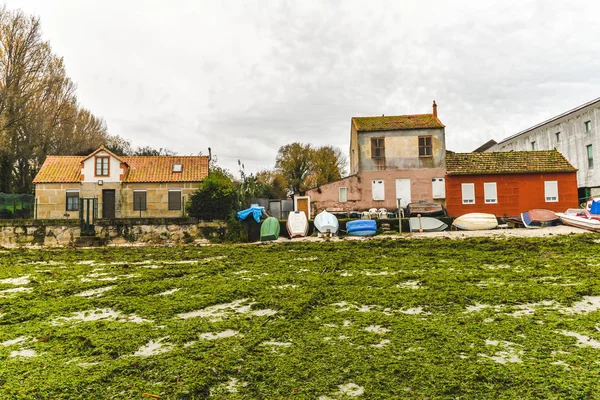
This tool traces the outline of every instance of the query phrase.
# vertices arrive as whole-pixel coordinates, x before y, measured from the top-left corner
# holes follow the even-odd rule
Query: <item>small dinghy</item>
[[[415,217],[419,214],[422,216],[434,217],[437,216],[445,216],[446,213],[442,205],[438,203],[433,203],[421,201],[414,203],[407,204],[407,211],[408,217]]]
[[[332,214],[324,210],[315,217],[314,222],[315,228],[321,233],[326,233],[333,234],[337,233],[339,227],[339,223],[336,217]]]
[[[535,209],[527,211],[521,214],[521,219],[526,228],[532,229],[558,225],[560,221],[559,217],[552,211],[544,209]]]
[[[280,231],[280,227],[279,220],[274,217],[269,217],[264,220],[261,226],[260,231],[260,241],[266,241],[275,240],[279,237]]]
[[[347,222],[346,226],[346,230],[349,235],[358,236],[374,236],[376,233],[377,225],[375,220],[355,220]]]
[[[597,232],[600,232],[600,220],[593,218],[591,218],[591,214],[586,210],[578,209],[569,209],[562,213],[555,213],[565,225],[568,225]]]
[[[486,230],[495,229],[498,225],[498,223],[495,214],[483,213],[469,213],[461,216],[455,219],[452,225],[458,229],[463,230],[471,231],[478,230]]]
[[[409,220],[410,232],[435,232],[444,231],[448,226],[448,225],[437,219],[430,217],[410,217]]]
[[[307,235],[308,230],[309,226],[308,221],[306,215],[303,211],[294,211],[289,214],[286,225],[290,238],[303,237]]]

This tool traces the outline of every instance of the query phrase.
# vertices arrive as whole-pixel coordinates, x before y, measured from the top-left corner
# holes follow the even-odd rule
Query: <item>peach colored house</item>
[[[98,218],[129,218],[180,217],[184,215],[184,205],[190,194],[196,190],[203,179],[208,176],[208,156],[118,156],[103,147],[86,156],[48,156],[34,180],[36,203],[36,214],[38,219],[51,219],[78,218],[82,198],[96,199]]]
[[[395,209],[399,197],[403,208],[409,203],[424,200],[445,204],[445,182],[446,166],[445,127],[437,116],[437,106],[434,100],[432,114],[368,117],[354,117],[351,121],[350,162],[350,176],[309,190],[304,194],[310,196],[313,215],[324,209],[331,211],[362,211],[375,208]]]

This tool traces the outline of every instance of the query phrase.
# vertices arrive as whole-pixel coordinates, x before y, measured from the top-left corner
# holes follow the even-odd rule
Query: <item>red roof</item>
[[[128,183],[161,182],[199,182],[208,176],[208,156],[133,156],[127,157],[123,156],[117,158],[128,166],[126,175],[123,182]],[[90,156],[48,156],[32,183],[76,183],[81,182],[81,163]],[[176,163],[182,165],[182,172],[173,172],[173,167]]]

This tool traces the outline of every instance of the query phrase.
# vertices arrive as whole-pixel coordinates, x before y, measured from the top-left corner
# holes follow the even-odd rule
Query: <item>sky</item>
[[[465,1],[393,1],[227,0],[213,1],[159,0],[4,0],[8,7],[40,16],[44,35],[57,55],[64,57],[68,74],[76,84],[79,103],[106,121],[110,134],[130,139],[134,145],[169,149],[183,155],[207,154],[209,146],[221,165],[237,175],[239,158],[248,173],[273,167],[279,146],[294,142],[336,146],[348,154],[351,117],[358,116],[420,114],[431,113],[432,101],[437,100],[439,118],[446,126],[446,149],[468,153],[491,139],[499,140],[600,96],[600,26],[597,22],[600,2],[507,0]]]

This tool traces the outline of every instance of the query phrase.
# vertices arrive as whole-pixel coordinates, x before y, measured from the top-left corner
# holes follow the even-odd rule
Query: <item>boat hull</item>
[[[375,220],[357,220],[355,221],[349,221],[346,225],[346,230],[349,235],[366,237],[364,236],[374,236],[376,233],[377,225]]]
[[[560,222],[560,218],[553,212],[549,210],[541,209],[534,209],[529,211],[528,211],[521,214],[521,219],[526,228],[537,229],[549,226],[557,226]]]
[[[563,224],[597,232],[600,232],[600,221],[581,216],[564,213],[555,213],[559,217]]]
[[[279,220],[273,217],[269,217],[265,219],[261,225],[260,232],[260,241],[268,241],[275,240],[279,237],[280,231],[280,227]]]
[[[327,212],[328,211],[324,211],[315,216],[314,223],[315,227],[319,232],[324,233],[328,233],[333,234],[337,233],[339,227],[339,223],[336,217],[332,214]]]
[[[429,217],[411,217],[409,220],[409,224],[411,232],[435,232],[444,231],[448,226],[448,225],[437,219]]]
[[[297,211],[293,212],[290,212],[286,225],[287,230],[289,234],[290,238],[303,237],[307,236],[309,226],[308,221],[304,212],[302,211]]]
[[[445,216],[446,214],[444,209],[441,204],[436,203],[420,202],[415,203],[411,203],[407,205],[407,217],[417,217],[417,215],[432,217],[439,216]]]
[[[498,225],[498,223],[495,214],[481,213],[469,213],[459,217],[454,220],[452,225],[458,229],[463,230],[471,231],[478,230],[488,230],[495,229]]]

